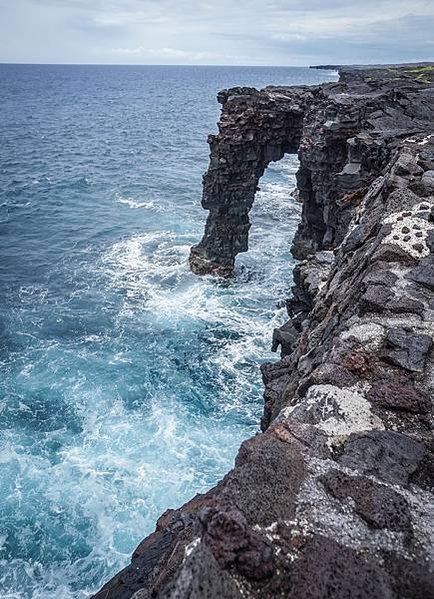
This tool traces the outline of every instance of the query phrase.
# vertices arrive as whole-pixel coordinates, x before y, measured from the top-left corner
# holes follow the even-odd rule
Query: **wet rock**
[[[389,330],[386,339],[385,347],[382,355],[383,359],[392,364],[410,371],[421,372],[423,371],[428,354],[432,346],[432,338],[428,335],[416,333],[411,329],[402,327],[397,327]]]

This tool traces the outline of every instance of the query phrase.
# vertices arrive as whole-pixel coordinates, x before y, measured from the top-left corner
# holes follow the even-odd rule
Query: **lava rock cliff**
[[[190,253],[191,270],[199,274],[232,275],[236,254],[248,250],[249,214],[260,179],[268,163],[296,151],[301,162],[296,182],[304,213],[293,244],[293,255],[300,260],[295,270],[293,294],[287,302],[289,321],[273,333],[273,347],[281,350],[281,361],[261,367],[266,391],[261,433],[242,444],[233,470],[211,491],[160,517],[155,531],[135,550],[130,564],[95,595],[96,599],[148,599],[152,597],[185,599],[286,597],[292,599],[361,598],[434,598],[434,441],[432,433],[434,363],[434,68],[428,65],[400,67],[340,70],[340,82],[311,87],[234,88],[218,94],[223,107],[218,136],[210,136],[210,166],[204,178],[203,207],[210,211],[203,239]]]

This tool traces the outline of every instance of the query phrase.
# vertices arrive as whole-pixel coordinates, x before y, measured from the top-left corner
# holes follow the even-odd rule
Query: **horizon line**
[[[64,62],[65,63],[59,62],[9,62],[0,60],[0,65],[11,65],[34,66],[131,66],[162,67],[160,66],[177,67],[181,66],[185,67],[239,67],[290,68],[309,68],[313,65],[283,65],[261,64],[206,64],[202,63],[198,64],[178,63],[110,63]]]
[[[250,67],[259,68],[308,68],[329,67],[330,71],[337,70],[339,66],[347,67],[400,65],[404,66],[412,64],[434,64],[434,61],[425,60],[421,60],[390,62],[346,62],[336,63],[326,62],[322,63],[298,65],[258,64],[207,64],[203,63],[199,64],[173,63],[105,63],[79,62],[40,62],[2,61],[0,58],[0,65],[31,66],[124,66],[147,67],[213,67],[236,68],[246,68]]]

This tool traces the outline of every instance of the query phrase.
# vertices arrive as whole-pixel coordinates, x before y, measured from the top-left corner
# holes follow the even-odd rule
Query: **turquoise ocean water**
[[[153,529],[158,515],[214,485],[231,466],[241,441],[256,432],[263,407],[259,363],[276,357],[269,353],[272,328],[285,320],[283,301],[291,282],[290,240],[298,223],[300,208],[290,195],[298,160],[291,156],[269,167],[252,211],[251,251],[239,257],[235,279],[229,282],[192,276],[186,264],[189,247],[200,239],[206,214],[200,207],[201,177],[208,164],[207,134],[215,131],[220,108],[214,97],[221,88],[238,85],[317,83],[335,78],[334,74],[300,68],[230,67],[125,67],[0,65],[0,596],[5,599],[83,599],[128,562],[132,549]]]

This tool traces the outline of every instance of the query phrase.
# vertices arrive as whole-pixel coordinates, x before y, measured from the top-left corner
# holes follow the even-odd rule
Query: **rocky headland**
[[[425,64],[366,68],[340,67],[340,82],[311,87],[236,88],[220,92],[218,99],[223,106],[218,135],[210,136],[210,166],[204,178],[203,207],[209,211],[204,237],[191,251],[190,266],[195,273],[231,277],[237,253],[248,250],[249,214],[260,179],[268,163],[298,152],[297,198],[302,202],[302,219],[293,243],[293,254],[300,261],[295,269],[293,293],[287,302],[289,321],[273,333],[273,347],[281,352],[281,361],[263,366],[265,406],[261,433],[242,444],[233,469],[214,489],[161,516],[154,531],[134,552],[131,563],[96,594],[95,599],[148,599],[152,597],[185,599],[279,597],[298,599],[354,598],[434,599],[434,439],[432,433],[434,365],[434,66]]]

